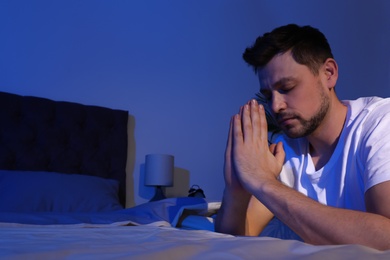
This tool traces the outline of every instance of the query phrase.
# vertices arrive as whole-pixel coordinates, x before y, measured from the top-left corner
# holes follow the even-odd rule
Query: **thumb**
[[[273,150],[273,153],[276,159],[280,165],[282,165],[284,164],[285,156],[285,152],[283,147],[283,143],[282,142],[278,142],[275,146]]]

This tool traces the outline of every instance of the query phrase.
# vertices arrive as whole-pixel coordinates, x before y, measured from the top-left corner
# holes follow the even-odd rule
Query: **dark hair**
[[[318,74],[319,67],[329,58],[334,58],[329,44],[325,36],[317,29],[310,26],[299,26],[295,24],[291,24],[279,27],[270,32],[263,35],[257,38],[253,46],[247,48],[243,54],[243,59],[254,68],[255,72],[260,68],[264,67],[275,55],[284,53],[290,50],[295,61],[300,64],[305,65],[309,68],[314,75]]]

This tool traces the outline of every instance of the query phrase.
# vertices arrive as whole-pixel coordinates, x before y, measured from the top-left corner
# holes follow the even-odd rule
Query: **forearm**
[[[246,235],[246,215],[250,198],[250,194],[234,194],[230,192],[225,189],[220,210],[218,212],[215,222],[215,230],[218,232],[230,234],[235,235]]]
[[[368,246],[379,249],[390,249],[390,219],[380,215],[357,211],[336,208],[323,205],[276,181],[268,183],[256,192],[255,196],[282,221],[286,224],[305,240],[306,242],[314,244],[359,244]]]

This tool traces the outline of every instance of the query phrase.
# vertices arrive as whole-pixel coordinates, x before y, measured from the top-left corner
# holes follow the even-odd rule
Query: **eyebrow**
[[[289,83],[293,81],[296,81],[296,78],[292,77],[285,77],[283,78],[282,78],[274,83],[274,84],[271,85],[275,88],[276,88],[282,85],[287,85],[285,84]]]

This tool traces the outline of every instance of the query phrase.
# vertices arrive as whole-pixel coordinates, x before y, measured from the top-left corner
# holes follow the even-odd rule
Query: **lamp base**
[[[166,199],[166,197],[164,193],[164,191],[162,187],[163,186],[156,186],[155,191],[155,193],[153,197],[150,201],[150,202],[154,201],[158,201],[164,199]]]

